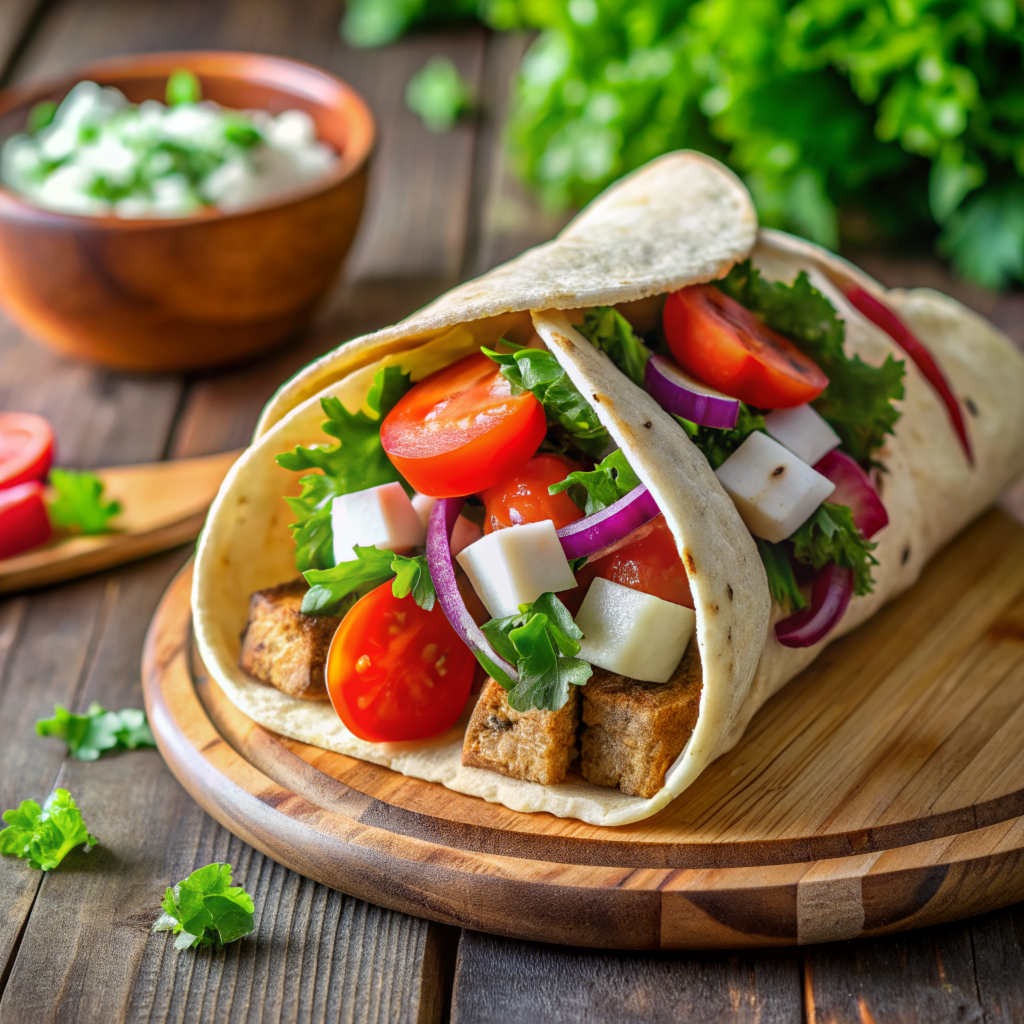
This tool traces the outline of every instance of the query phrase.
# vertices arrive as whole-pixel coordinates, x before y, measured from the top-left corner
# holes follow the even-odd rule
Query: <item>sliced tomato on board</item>
[[[547,432],[543,406],[529,390],[513,397],[511,384],[501,374],[498,365],[481,353],[465,358],[417,383],[393,408],[381,425],[381,444],[393,464],[419,493],[435,497],[454,497],[480,492],[510,477],[533,456]]]
[[[44,499],[44,485],[36,479],[10,487],[0,489],[0,559],[9,558],[36,547],[50,539],[52,531]]]
[[[583,513],[566,492],[550,495],[548,488],[553,484],[561,482],[572,472],[584,468],[570,460],[554,454],[545,454],[536,456],[510,478],[479,494],[485,505],[484,533],[511,526],[552,520],[556,531],[583,517]]]
[[[10,412],[0,412],[0,488],[7,488],[33,480],[45,480],[53,460],[54,450],[54,436],[51,426],[44,418],[30,413]]]
[[[812,401],[827,387],[829,380],[819,367],[793,343],[767,326],[750,311],[712,285],[695,285],[669,295],[663,314],[663,325],[668,346],[681,367],[703,383],[758,408],[769,409],[794,407]]]
[[[686,572],[679,554],[675,539],[663,514],[659,516],[636,531],[636,539],[603,557],[587,562],[577,574],[579,596],[573,595],[573,603],[579,606],[593,578],[602,578],[685,607],[695,608]]]
[[[476,665],[475,657],[452,628],[438,602],[429,613],[417,605],[411,596],[395,598],[390,580],[363,597],[348,611],[334,636],[328,656],[326,671],[328,694],[339,717],[354,735],[369,742],[392,742],[422,739],[445,732],[457,721],[469,696]]]

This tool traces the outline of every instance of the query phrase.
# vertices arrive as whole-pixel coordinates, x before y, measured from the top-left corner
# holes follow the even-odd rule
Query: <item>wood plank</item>
[[[981,1021],[983,1016],[974,974],[975,960],[971,943],[971,929],[966,925],[935,928],[909,935],[875,940],[831,944],[808,950],[805,960],[805,1000],[807,1024],[915,1024],[922,1021]]]
[[[798,1024],[801,1020],[800,960],[797,954],[768,952],[647,956],[624,953],[597,953],[516,941],[464,930],[459,946],[452,1003],[452,1024],[511,1024],[529,1020],[555,1024],[585,1024],[686,1021],[773,1024]]]
[[[1015,1021],[1024,1019],[1024,908],[1019,906],[981,917],[969,923],[973,947],[975,976],[979,999],[987,1021]]]

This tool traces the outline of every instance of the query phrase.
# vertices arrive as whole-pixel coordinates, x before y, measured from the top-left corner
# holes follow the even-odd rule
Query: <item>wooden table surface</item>
[[[672,1021],[846,1022],[1024,1020],[1024,914],[1019,907],[956,924],[887,939],[762,952],[644,955],[549,947],[448,928],[372,906],[303,879],[240,842],[201,811],[174,780],[155,751],[130,752],[87,764],[63,758],[61,743],[35,737],[34,722],[60,703],[79,711],[95,699],[112,708],[141,705],[139,665],[143,633],[162,591],[190,553],[183,549],[107,574],[0,602],[0,799],[3,809],[65,786],[77,797],[102,844],[89,854],[76,853],[46,876],[11,858],[0,859],[0,1024],[46,1021],[343,1021],[350,1022]],[[508,85],[526,41],[473,29],[414,37],[380,51],[351,51],[338,38],[338,0],[0,0],[0,63],[4,83],[70,71],[92,58],[134,51],[196,47],[250,49],[294,56],[334,70],[364,93],[380,122],[381,136],[364,223],[345,276],[315,329],[259,364],[210,376],[144,378],[110,373],[53,356],[0,319],[0,408],[39,412],[55,423],[62,465],[86,467],[210,453],[243,445],[274,386],[319,353],[355,335],[397,320],[445,289],[549,237],[563,221],[539,211],[509,177],[500,143]],[[211,860],[228,860],[256,902],[256,933],[219,953],[175,953],[167,936],[149,934],[164,888]],[[431,54],[447,53],[478,89],[482,110],[476,120],[440,136],[427,132],[403,104],[406,80]],[[957,293],[1022,341],[1024,300],[961,289]],[[866,259],[866,266],[891,284],[948,283],[935,263]]]

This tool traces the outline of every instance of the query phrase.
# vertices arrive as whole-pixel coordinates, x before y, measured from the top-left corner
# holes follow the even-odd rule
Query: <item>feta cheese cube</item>
[[[460,514],[453,529],[450,545],[450,551],[453,557],[481,538],[482,530],[473,522]],[[428,526],[431,511],[437,499],[426,495],[415,493],[411,500],[426,530]]]
[[[601,578],[594,578],[575,621],[584,634],[579,657],[594,665],[636,680],[664,683],[669,680],[682,659],[694,630],[696,618],[693,610]]]
[[[818,507],[835,490],[835,485],[765,433],[756,430],[715,472],[723,487],[733,500],[744,522],[753,534],[772,542],[780,542],[788,537],[811,516]]]
[[[500,618],[517,613],[520,604],[533,602],[545,592],[558,592],[576,587],[576,580],[565,556],[552,521],[546,520],[541,522],[514,526],[487,534],[458,554],[457,559],[492,617]]]
[[[810,406],[810,405],[806,404],[792,408],[775,410],[765,417],[766,431],[773,438],[810,466],[814,466],[830,451],[839,446],[841,439],[825,420]]]
[[[331,510],[335,564],[355,560],[354,546],[374,546],[383,550],[396,550],[416,547],[425,543],[425,527],[400,483],[394,482],[333,498]]]

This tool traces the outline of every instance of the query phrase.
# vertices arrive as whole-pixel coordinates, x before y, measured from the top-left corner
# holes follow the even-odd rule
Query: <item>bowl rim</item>
[[[215,208],[187,217],[147,218],[124,218],[112,215],[75,214],[36,206],[0,182],[0,216],[66,228],[113,231],[169,229],[240,219],[293,205],[330,190],[364,170],[377,145],[377,122],[365,98],[355,88],[335,74],[312,63],[285,56],[242,50],[175,50],[113,56],[88,63],[71,72],[0,89],[0,117],[55,92],[67,91],[81,80],[114,79],[103,84],[117,85],[116,79],[149,74],[165,74],[182,67],[198,75],[262,83],[285,93],[290,90],[266,71],[276,69],[304,75],[307,92],[292,90],[292,94],[325,108],[335,106],[349,121],[362,122],[366,129],[357,136],[355,150],[340,152],[338,164],[319,179],[234,211],[221,211]]]

